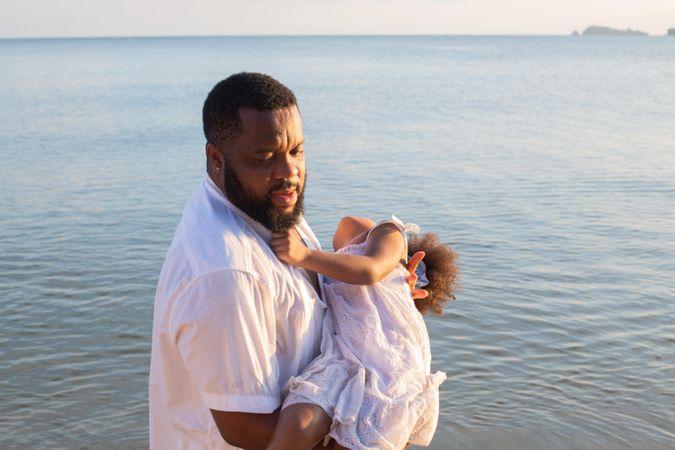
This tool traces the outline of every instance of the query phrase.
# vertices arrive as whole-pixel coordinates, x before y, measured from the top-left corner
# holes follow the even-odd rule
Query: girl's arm
[[[341,219],[336,229],[333,239],[333,249],[336,251],[353,241],[363,242],[369,230],[375,227],[377,224],[370,219],[362,217],[350,216],[346,216]]]
[[[367,238],[366,250],[364,256],[331,253],[308,249],[303,243],[295,230],[284,233],[274,233],[270,245],[278,258],[290,264],[298,266],[314,272],[319,272],[332,278],[349,284],[368,285],[378,282],[400,263],[404,247],[404,239],[398,228],[393,224],[386,222],[375,227]]]

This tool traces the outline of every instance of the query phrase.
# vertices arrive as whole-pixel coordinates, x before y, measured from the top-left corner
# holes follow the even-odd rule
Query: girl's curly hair
[[[454,300],[459,281],[459,271],[457,264],[458,255],[447,245],[440,243],[439,238],[436,234],[426,233],[410,237],[408,244],[408,252],[411,256],[418,251],[425,251],[425,256],[423,260],[426,267],[426,274],[429,284],[423,288],[429,292],[428,298],[414,300],[416,308],[423,314],[430,311],[441,315],[443,307],[450,299]]]

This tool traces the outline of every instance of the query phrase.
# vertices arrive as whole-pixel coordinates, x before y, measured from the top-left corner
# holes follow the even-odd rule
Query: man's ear
[[[206,151],[207,163],[209,167],[211,167],[217,171],[221,170],[224,163],[224,156],[222,151],[218,147],[211,143],[207,142],[205,150]]]

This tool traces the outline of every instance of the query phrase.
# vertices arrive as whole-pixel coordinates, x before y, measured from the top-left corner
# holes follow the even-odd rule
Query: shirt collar
[[[250,227],[265,243],[269,244],[271,237],[271,231],[239,209],[227,198],[216,184],[211,179],[207,173],[204,177],[204,184],[207,194],[219,201],[243,219]],[[306,224],[303,216],[299,224],[296,229],[308,247],[320,250],[320,246],[317,239]],[[325,309],[326,305],[322,299],[324,298],[323,275],[317,272],[319,284],[319,289],[320,303]],[[300,269],[306,274],[308,281],[310,278],[306,269]]]
[[[266,243],[269,243],[271,239],[271,231],[235,206],[223,193],[220,189],[213,181],[208,174],[204,174],[204,182],[207,192],[212,196],[229,208],[243,219]]]

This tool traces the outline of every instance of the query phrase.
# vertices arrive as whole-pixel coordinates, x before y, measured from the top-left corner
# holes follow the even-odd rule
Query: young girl
[[[277,426],[268,449],[310,449],[325,437],[324,445],[331,437],[333,448],[364,449],[401,449],[407,444],[428,445],[434,433],[438,416],[438,387],[446,377],[444,372],[430,373],[430,349],[428,335],[421,314],[431,310],[440,314],[442,306],[453,294],[458,275],[455,253],[448,247],[440,244],[436,236],[428,234],[408,240],[407,231],[419,232],[415,225],[404,225],[396,218],[376,224],[364,218],[346,217],[340,221],[333,239],[336,254],[311,250],[304,246],[295,231],[273,235],[271,247],[282,261],[325,275],[324,291],[330,313],[326,315],[320,354],[299,377],[292,378],[286,386],[287,394]],[[419,250],[426,252],[425,263],[418,265],[418,287],[426,286],[428,298],[413,300],[405,266],[409,255]]]

